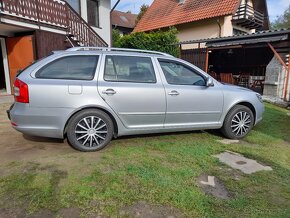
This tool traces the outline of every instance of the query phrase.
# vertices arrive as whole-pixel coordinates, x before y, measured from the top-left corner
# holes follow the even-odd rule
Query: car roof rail
[[[135,52],[144,53],[153,54],[157,54],[170,57],[174,57],[171,55],[166,53],[155,51],[144,50],[136,49],[121,48],[107,47],[73,47],[66,50],[67,51],[88,51],[92,50],[103,51],[113,51],[130,52]]]

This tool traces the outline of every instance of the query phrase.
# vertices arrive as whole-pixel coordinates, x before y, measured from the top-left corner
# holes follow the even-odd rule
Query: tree
[[[163,52],[168,53],[172,55],[177,57],[179,54],[179,48],[177,44],[179,41],[177,37],[177,33],[178,33],[176,28],[171,28],[167,31],[161,31],[161,30],[153,32],[148,33],[140,32],[133,33],[129,35],[126,35],[120,38],[119,39],[116,43],[117,46],[123,48],[141,49],[146,50],[150,50]]]
[[[136,19],[136,24],[140,21],[143,15],[145,14],[149,7],[149,5],[144,4],[142,5],[141,5],[139,14],[138,15]]]
[[[290,28],[290,4],[289,6],[284,12],[282,15],[278,16],[276,20],[272,23],[271,24],[271,28],[274,29]]]

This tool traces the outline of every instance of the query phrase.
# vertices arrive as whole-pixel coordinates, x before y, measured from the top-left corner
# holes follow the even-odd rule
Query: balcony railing
[[[84,19],[65,2],[60,0],[0,0],[0,15],[5,18],[27,23],[34,24],[38,26],[42,26],[64,31],[67,35],[71,37],[77,42],[81,45],[88,46],[99,46],[106,47],[107,43],[94,31]]]
[[[261,29],[264,25],[264,14],[254,9],[254,8],[247,4],[244,4],[240,6],[234,15],[233,18],[232,22],[237,25],[239,25],[246,28],[253,29]]]

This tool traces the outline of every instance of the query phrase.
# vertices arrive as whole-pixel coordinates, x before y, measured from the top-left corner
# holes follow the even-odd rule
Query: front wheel
[[[106,146],[111,140],[113,136],[113,127],[114,129],[113,123],[111,119],[107,114],[102,111],[94,109],[88,109],[90,110],[85,110],[78,113],[71,118],[68,124],[67,132],[67,136],[68,140],[72,146],[76,149],[82,151],[95,151],[100,150]]]
[[[244,137],[250,132],[253,127],[254,123],[254,117],[253,113],[248,107],[241,105],[236,105],[230,110],[225,119],[224,122],[223,126],[221,130],[224,135],[228,138],[233,139],[240,139]]]

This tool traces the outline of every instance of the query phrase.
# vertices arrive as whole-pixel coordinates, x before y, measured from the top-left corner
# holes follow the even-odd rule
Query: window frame
[[[95,79],[96,74],[98,66],[101,60],[101,55],[97,54],[98,55],[89,54],[91,55],[81,55],[77,54],[79,55],[69,55],[58,57],[55,59],[51,61],[46,63],[37,69],[35,73],[34,74],[34,78],[38,79],[51,80],[62,80],[81,81],[91,81]],[[92,79],[88,79],[66,78],[55,78],[37,77],[39,76],[39,72],[44,69],[50,66],[56,62],[61,60],[64,59],[72,57],[89,57],[87,56],[91,57],[95,57],[96,58],[96,62],[94,67],[93,76],[92,74]]]
[[[158,80],[157,82],[156,70],[154,66],[154,59],[153,61],[152,57],[147,57],[135,55],[113,55],[109,54],[104,56],[104,64],[103,71],[102,80],[106,82],[118,83],[122,83],[143,84],[157,84]],[[113,57],[111,58],[118,57],[126,57],[143,58],[147,58],[151,61],[151,65],[154,72],[153,73],[154,78],[154,82],[147,82],[129,81],[125,81],[111,80],[105,79],[106,71],[106,66],[107,58],[109,57]],[[116,67],[114,64],[114,69],[116,69]]]
[[[100,25],[100,1],[98,0],[86,0],[87,17],[87,21],[90,26],[97,28],[101,28]],[[97,20],[94,20],[94,23],[90,23],[89,17],[88,2],[89,1],[93,1],[97,3]],[[98,21],[97,23],[95,22]]]
[[[197,70],[192,67],[191,67],[184,63],[176,60],[161,58],[157,58],[157,61],[160,67],[161,71],[161,72],[163,75],[167,84],[169,85],[180,86],[184,86],[201,87],[206,87],[206,85],[207,77],[203,74],[201,73]],[[188,69],[188,70],[192,71],[198,75],[201,76],[205,83],[205,85],[201,85],[185,84],[175,84],[169,83],[163,70],[160,62],[167,62],[177,64],[183,66],[183,67]]]

